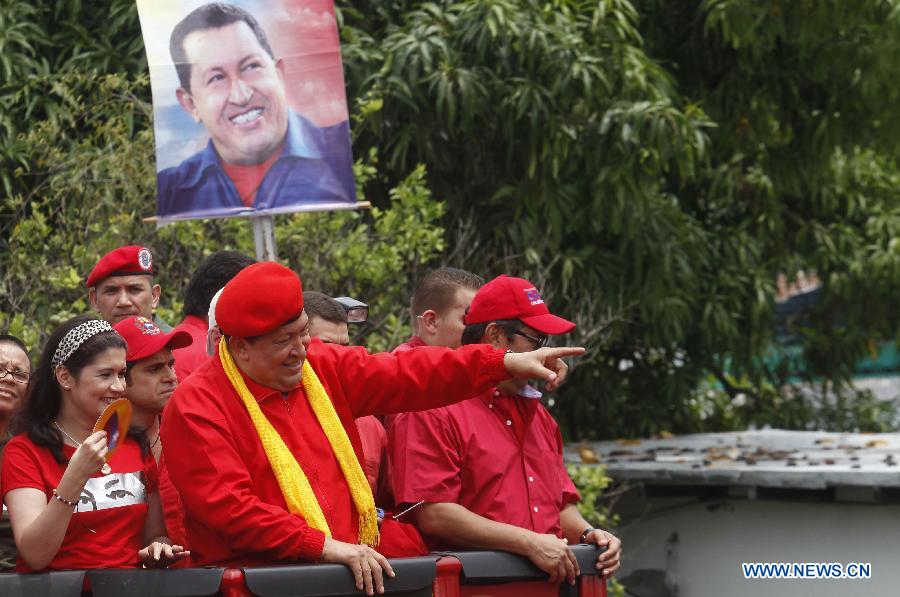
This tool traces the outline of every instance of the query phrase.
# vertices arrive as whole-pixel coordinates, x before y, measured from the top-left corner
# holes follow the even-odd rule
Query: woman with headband
[[[131,434],[124,438],[109,463],[106,431],[93,432],[94,424],[107,405],[125,395],[126,343],[106,321],[77,316],[58,327],[50,336],[32,379],[15,429],[19,434],[6,446],[0,481],[20,556],[15,570],[22,572],[46,570],[130,567],[140,565],[163,567],[188,555],[180,546],[172,546],[167,536],[158,490],[156,464],[150,452]]]

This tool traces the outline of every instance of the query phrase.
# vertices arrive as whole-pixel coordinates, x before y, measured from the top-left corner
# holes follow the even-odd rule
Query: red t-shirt
[[[192,343],[185,347],[173,350],[175,362],[174,366],[177,379],[179,383],[183,382],[191,373],[210,358],[206,351],[206,344],[208,329],[207,321],[194,315],[189,315],[177,326],[177,330],[185,331],[192,337]]]
[[[363,456],[363,469],[373,493],[376,497],[376,505],[377,500],[379,476],[386,446],[386,433],[384,427],[377,417],[371,415],[356,419],[356,425],[360,437]]]
[[[184,502],[185,525],[195,565],[247,566],[271,564],[278,561],[317,560],[322,553],[324,533],[307,525],[302,516],[291,515],[247,410],[226,378],[218,356],[196,370],[175,392],[162,415],[162,443],[168,471]],[[364,348],[324,344],[314,338],[306,355],[332,402],[358,457],[362,454],[355,418],[444,404],[481,391],[508,377],[503,362],[504,353],[485,346],[463,347],[455,351],[441,348],[425,348],[398,355],[367,353]],[[243,378],[266,417],[301,466],[322,509],[334,539],[347,542],[357,541],[358,517],[342,470],[300,384],[286,394]]]
[[[162,456],[158,465],[160,498],[162,503],[169,539],[173,545],[179,545],[189,550],[186,531],[184,525],[184,512],[181,497],[171,480],[166,465],[164,456]],[[177,566],[186,560],[182,560],[169,567]]]
[[[118,449],[109,463],[113,471],[108,475],[96,474],[88,480],[69,523],[62,545],[46,570],[113,568],[136,567],[140,562],[137,552],[144,547],[142,534],[147,516],[149,496],[158,489],[157,469],[153,456],[149,453],[143,458],[137,442],[129,438]],[[53,499],[53,489],[57,488],[67,465],[56,462],[49,449],[37,446],[23,433],[11,440],[5,449],[1,476],[4,498],[9,491],[20,488],[34,488],[44,492],[48,501]],[[19,556],[16,567],[17,572],[33,572]],[[63,445],[63,455],[69,460],[74,453],[75,448]]]
[[[457,404],[416,413],[403,413],[397,416],[388,434],[388,447],[396,504],[413,504],[419,501],[457,503],[486,518],[543,533],[561,535],[560,512],[567,504],[578,501],[580,497],[563,464],[561,435],[556,423],[538,400],[504,395],[494,388],[479,396]],[[453,546],[431,537],[428,545],[433,549],[446,549]]]
[[[412,336],[410,339],[394,348],[392,352],[394,353],[403,352],[414,349],[419,347],[426,346],[425,342],[421,338],[417,336]]]

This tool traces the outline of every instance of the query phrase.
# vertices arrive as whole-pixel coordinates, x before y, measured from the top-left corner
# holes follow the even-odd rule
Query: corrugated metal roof
[[[688,435],[668,439],[624,440],[569,445],[564,459],[569,463],[598,462],[606,466],[608,472],[614,479],[651,482],[663,484],[773,487],[803,489],[824,489],[830,487],[864,487],[900,488],[900,433],[880,434],[841,433],[772,430]]]

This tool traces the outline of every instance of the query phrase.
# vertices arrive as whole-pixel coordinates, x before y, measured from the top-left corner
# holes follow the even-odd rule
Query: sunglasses
[[[532,336],[523,332],[520,330],[509,330],[512,334],[520,336],[530,341],[535,345],[537,349],[547,346],[549,339],[547,336],[538,337]]]

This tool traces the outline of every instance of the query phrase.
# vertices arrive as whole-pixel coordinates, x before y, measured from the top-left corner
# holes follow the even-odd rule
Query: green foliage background
[[[517,273],[538,282],[553,309],[580,323],[568,341],[591,348],[555,401],[554,412],[570,437],[602,437],[739,428],[750,423],[804,428],[883,429],[894,423],[889,409],[848,388],[854,362],[882,339],[897,339],[900,224],[896,64],[900,64],[900,0],[632,0],[503,0],[435,2],[340,2],[339,15],[360,196],[376,203],[373,212],[302,215],[278,218],[279,255],[302,273],[306,287],[356,295],[370,302],[375,317],[363,340],[376,350],[398,343],[409,332],[406,308],[411,280],[422,268],[445,262],[484,274]],[[155,229],[139,220],[153,214],[154,185],[149,83],[134,1],[91,3],[4,0],[0,20],[0,175],[5,193],[0,206],[0,329],[11,329],[36,347],[55,322],[86,309],[82,279],[99,254],[127,241],[153,246],[165,291],[163,317],[179,321],[180,294],[201,256],[224,247],[253,252],[246,221],[191,222]],[[787,375],[763,359],[772,343],[776,275],[815,270],[824,283],[823,298],[791,331],[804,346],[806,384],[820,396],[834,392],[840,399],[830,412],[784,384]]]

